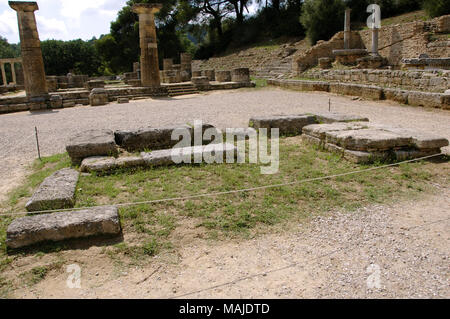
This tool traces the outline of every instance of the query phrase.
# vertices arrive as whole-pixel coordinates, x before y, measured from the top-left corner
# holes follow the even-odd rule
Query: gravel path
[[[89,129],[129,129],[150,126],[191,123],[195,120],[202,120],[222,128],[231,127],[247,127],[249,118],[256,115],[295,114],[313,111],[328,111],[328,99],[331,98],[332,110],[338,112],[351,113],[369,117],[371,122],[396,125],[436,133],[450,139],[450,111],[430,110],[418,107],[400,106],[391,102],[358,101],[347,97],[321,93],[303,93],[272,89],[223,91],[177,98],[168,98],[134,101],[128,104],[115,104],[98,107],[77,107],[46,112],[5,114],[0,116],[0,159],[2,163],[0,170],[0,200],[4,199],[6,193],[21,181],[26,171],[26,166],[36,158],[36,148],[34,136],[34,127],[38,126],[41,152],[44,156],[64,152],[66,142],[76,133]],[[450,152],[448,147],[445,152]]]

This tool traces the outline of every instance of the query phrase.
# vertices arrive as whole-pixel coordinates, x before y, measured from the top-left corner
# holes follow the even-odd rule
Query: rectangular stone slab
[[[363,129],[359,130],[339,131],[326,132],[326,136],[327,142],[343,147],[348,150],[363,151],[382,151],[395,148],[408,147],[411,145],[411,138],[406,137],[390,132],[378,129]]]
[[[449,141],[447,139],[437,135],[425,132],[421,132],[419,131],[401,128],[394,128],[386,126],[378,125],[378,127],[389,132],[392,132],[401,136],[409,137],[413,146],[419,149],[438,149],[442,147],[445,147],[449,145]]]
[[[303,128],[303,132],[308,135],[325,140],[327,132],[332,132],[363,129],[368,128],[368,123],[354,122],[346,123],[338,122],[340,123],[324,124],[314,124],[307,126]]]
[[[270,129],[275,128],[279,128],[279,135],[301,135],[303,127],[313,124],[317,124],[318,123],[314,115],[310,115],[279,115],[281,116],[259,117],[251,117],[249,126],[258,129],[264,128],[268,129],[268,135],[270,135]]]
[[[339,113],[331,112],[325,112],[321,113],[315,113],[313,114],[316,118],[319,123],[327,123],[344,122],[367,122],[370,120],[366,117],[364,117],[356,115]]]
[[[143,152],[141,155],[145,161],[146,165],[153,166],[158,166],[178,164],[173,160],[180,162],[183,156],[190,157],[191,159],[195,158],[195,155],[204,155],[211,152],[213,149],[217,152],[222,152],[223,156],[223,161],[226,162],[226,154],[229,152],[233,156],[229,155],[233,158],[236,158],[238,156],[237,151],[237,147],[228,143],[223,144],[212,144],[204,146],[199,146],[155,151],[148,153]]]
[[[75,203],[75,191],[79,176],[79,172],[73,169],[65,168],[58,171],[46,178],[32,196],[26,205],[26,209],[31,212],[32,211],[52,210],[55,209],[72,208]]]
[[[7,247],[15,249],[47,241],[55,241],[101,235],[118,235],[121,231],[118,210],[116,207],[110,206],[77,211],[63,212],[22,217],[15,220],[8,226],[6,242]]]
[[[66,149],[74,164],[80,164],[83,159],[88,157],[97,156],[114,156],[118,155],[117,146],[115,142],[114,133],[110,130],[89,130],[76,135],[71,139],[71,141],[66,145]]]

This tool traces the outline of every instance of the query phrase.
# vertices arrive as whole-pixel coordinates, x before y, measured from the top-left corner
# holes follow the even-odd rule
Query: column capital
[[[21,12],[33,12],[40,9],[39,8],[37,2],[31,1],[23,2],[25,1],[9,1],[9,6],[16,11]]]
[[[162,9],[163,5],[159,3],[152,3],[150,4],[146,3],[144,4],[140,3],[141,4],[137,4],[133,5],[132,9],[134,13],[141,14],[153,14],[158,12]]]

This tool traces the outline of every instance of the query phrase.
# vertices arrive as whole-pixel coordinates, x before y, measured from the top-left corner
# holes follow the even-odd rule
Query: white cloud
[[[109,32],[111,21],[115,19],[119,10],[126,5],[127,0],[38,0],[39,10],[35,12],[38,26],[39,35],[41,40],[54,39],[68,40],[81,38],[82,39],[89,39]],[[17,43],[19,40],[16,13],[5,4],[0,4],[0,35],[7,38],[10,43]]]

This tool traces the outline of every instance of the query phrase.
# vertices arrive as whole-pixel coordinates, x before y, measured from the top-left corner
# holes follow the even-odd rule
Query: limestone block
[[[232,82],[250,82],[250,70],[247,68],[236,68],[238,69],[233,69],[231,72]]]
[[[177,129],[186,130],[192,135],[192,127],[185,125],[181,125],[177,126],[172,126],[157,128],[143,128],[136,130],[123,130],[114,132],[116,143],[128,151],[131,152],[149,150],[156,150],[170,148],[176,145],[179,141],[178,139],[174,141],[171,139],[173,131]]]
[[[7,247],[15,249],[47,241],[56,241],[102,235],[120,235],[121,229],[117,207],[110,207],[101,207],[78,211],[62,212],[30,216],[16,219],[10,224],[7,230],[6,243]]]
[[[202,77],[193,77],[191,78],[191,82],[197,87],[201,86],[199,87],[209,86],[209,82],[210,82],[209,78],[205,76],[200,76]]]
[[[231,80],[231,72],[229,71],[216,71],[215,76],[215,80],[218,82],[230,82]]]
[[[257,129],[266,128],[269,135],[272,128],[278,128],[280,135],[302,135],[302,129],[306,126],[317,123],[315,116],[307,115],[290,116],[280,115],[282,116],[260,117],[252,117],[250,120],[249,126]]]
[[[104,88],[105,86],[105,82],[102,80],[93,80],[86,82],[85,87],[86,89],[91,90],[97,88]]]
[[[208,70],[204,70],[202,71],[202,75],[203,77],[207,77],[209,81],[215,81],[215,71],[214,69],[210,69]]]
[[[89,173],[90,172],[104,172],[111,171],[117,168],[118,166],[114,157],[99,156],[95,156],[93,157],[89,157],[82,160],[80,167],[80,171]]]
[[[322,140],[326,140],[326,133],[340,131],[356,130],[369,128],[367,123],[354,122],[348,123],[340,122],[329,124],[315,124],[309,125],[303,128],[303,132],[308,135]]]
[[[61,96],[59,95],[52,95],[50,98],[50,104],[51,108],[62,108],[63,106],[63,100]]]
[[[369,128],[369,129],[342,131],[337,131],[327,132],[326,135],[327,142],[333,144],[337,145],[349,150],[364,151],[382,151],[395,148],[408,147],[410,144],[410,138],[379,129],[373,129]]]
[[[71,159],[74,164],[79,164],[83,159],[87,157],[98,156],[116,156],[118,152],[117,147],[115,141],[114,133],[109,130],[89,130],[76,135],[69,141],[70,142],[66,145],[66,149]]]
[[[183,159],[191,159],[191,163],[196,156],[206,156],[204,155],[218,156],[224,163],[228,157],[234,159],[239,156],[237,149],[237,147],[232,144],[226,143],[224,144],[212,144],[201,146],[196,146],[163,150],[159,150],[148,153],[142,151],[141,155],[147,166],[155,167],[156,166],[164,166],[176,164],[183,164]]]
[[[129,103],[129,98],[125,97],[121,97],[117,99],[118,104],[124,104]]]
[[[79,172],[70,168],[66,168],[56,172],[50,176],[46,178],[33,195],[26,205],[27,211],[37,211],[70,208],[74,206],[75,200],[75,191],[79,176]]]
[[[402,104],[407,104],[408,102],[408,91],[406,91],[399,89],[385,88],[383,91],[385,99],[395,101]]]
[[[442,106],[441,98],[442,94],[416,91],[410,91],[408,97],[408,105],[421,106],[439,108]]]
[[[357,115],[347,114],[332,112],[323,112],[321,113],[313,113],[313,114],[316,118],[318,122],[323,123],[348,122],[367,122],[370,120],[366,117],[359,116]]]
[[[104,89],[98,88],[96,88],[92,90],[89,96],[90,105],[93,106],[98,106],[105,105],[109,103],[109,99],[107,91]]]

